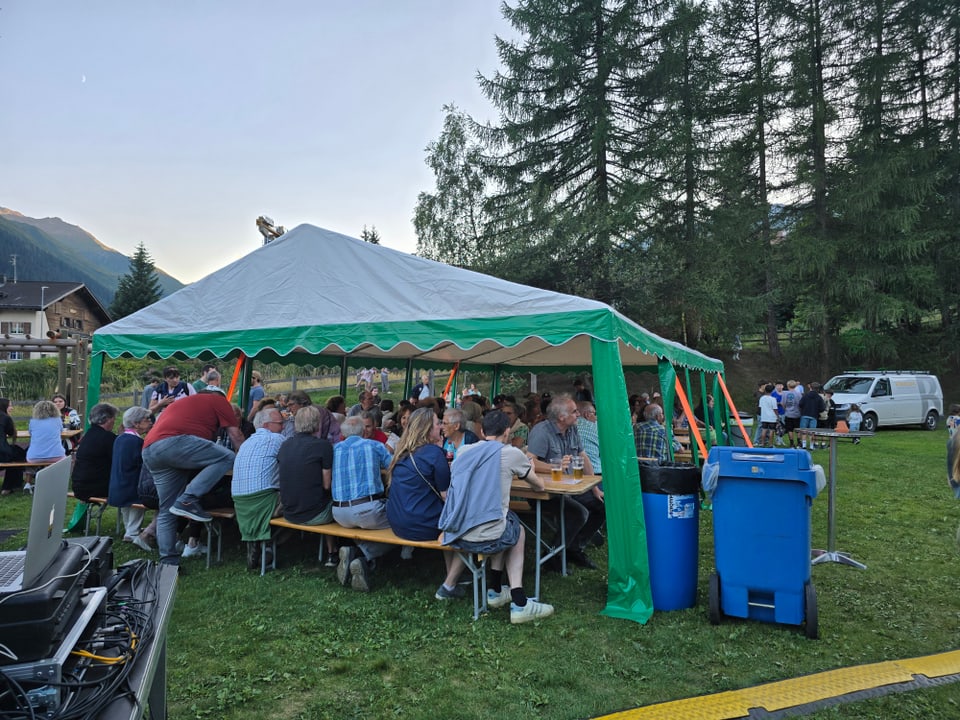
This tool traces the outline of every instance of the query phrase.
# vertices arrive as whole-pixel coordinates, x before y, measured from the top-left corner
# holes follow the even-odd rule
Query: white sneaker
[[[193,557],[207,554],[206,553],[206,546],[199,544],[195,546],[186,545],[182,552],[182,557]]]
[[[528,598],[526,605],[521,608],[511,603],[510,618],[511,624],[519,624],[537,620],[551,616],[554,612],[554,606],[529,599]]]
[[[499,608],[504,606],[511,602],[511,595],[509,587],[505,585],[503,585],[500,592],[498,593],[492,589],[487,589],[487,607],[494,609]]]
[[[145,551],[151,553],[153,552],[153,548],[143,535],[139,535],[134,537],[131,541],[132,544]]]

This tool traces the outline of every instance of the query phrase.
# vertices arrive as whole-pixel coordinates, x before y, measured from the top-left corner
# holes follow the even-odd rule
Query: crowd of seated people
[[[185,555],[198,554],[200,531],[210,502],[194,502],[189,486],[208,461],[180,464],[156,451],[145,461],[144,448],[190,434],[220,446],[215,462],[233,466],[232,495],[248,546],[248,565],[259,566],[260,545],[268,535],[257,529],[279,515],[296,524],[340,523],[346,527],[391,528],[400,538],[436,541],[444,527],[441,518],[460,456],[476,462],[478,455],[468,451],[475,444],[498,443],[515,450],[530,466],[526,471],[518,459],[510,477],[548,477],[555,454],[566,463],[581,460],[585,474],[601,475],[596,408],[582,381],[571,394],[531,393],[522,397],[499,395],[490,401],[472,385],[449,405],[424,377],[404,400],[385,398],[372,386],[361,389],[352,405],[340,394],[317,406],[305,390],[258,397],[246,413],[237,406],[229,407],[229,419],[220,412],[199,430],[184,415],[157,431],[154,418],[200,394],[223,394],[215,367],[205,368],[203,389],[187,388],[173,368],[168,368],[147,409],[138,406],[124,414],[121,434],[113,435],[118,411],[104,402],[90,410],[90,429],[77,451],[73,490],[79,499],[107,495],[123,514],[124,540],[152,553],[157,536],[157,518],[144,530],[141,504],[178,517],[178,536],[189,526]],[[602,488],[598,488],[563,502],[566,533],[552,542],[566,545],[568,560],[587,569],[597,568],[586,553],[589,543],[603,543],[601,531],[605,518]],[[379,563],[394,546],[363,542],[347,543],[325,535],[323,560],[344,586],[369,592]],[[657,392],[630,397],[639,453],[665,460],[662,401]],[[45,401],[35,407],[31,448],[55,454],[62,425],[61,408]],[[456,553],[443,553],[445,564],[435,598],[447,601],[464,595],[457,583],[464,566]],[[505,600],[522,609],[525,597],[515,591],[515,576],[491,595],[494,604]],[[498,573],[512,574],[510,547],[504,546]],[[162,473],[164,492],[149,483],[154,465]],[[45,418],[50,418],[50,443],[42,442]],[[560,502],[545,502],[557,521]],[[495,508],[498,532],[502,531],[499,503]],[[173,483],[170,466],[181,474]],[[199,413],[210,403],[195,402]],[[216,431],[212,438],[203,437],[207,430]]]

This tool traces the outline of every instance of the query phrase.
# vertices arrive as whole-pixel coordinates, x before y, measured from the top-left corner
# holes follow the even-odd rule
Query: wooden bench
[[[108,501],[106,497],[89,497],[86,501],[80,500],[80,502],[85,502],[88,506],[88,510],[85,517],[85,526],[84,531],[86,536],[90,534],[90,521],[92,517],[96,523],[96,534],[98,537],[101,533],[101,523],[103,515],[108,505]],[[69,492],[68,497],[76,497],[73,492]]]
[[[207,569],[211,568],[213,539],[216,538],[217,548],[217,553],[216,558],[218,563],[222,561],[222,553],[223,521],[235,521],[236,515],[234,508],[230,507],[222,508],[206,509],[206,512],[210,514],[213,519],[209,522],[202,523],[206,528],[208,536],[206,559],[206,565]]]
[[[235,520],[236,515],[234,508],[207,509],[213,519],[209,522],[200,524],[206,527],[207,532],[206,563],[207,570],[212,566],[212,554],[213,540],[216,539],[217,547],[217,562],[222,562],[222,537],[223,533],[222,520]],[[147,511],[152,509],[140,503],[133,503],[130,507]],[[116,536],[121,533],[121,519],[118,511],[116,525]],[[98,535],[100,525],[98,519]]]
[[[292,523],[282,518],[275,518],[270,521],[270,526],[326,536],[334,536],[352,540],[382,543],[447,552],[454,552],[458,554],[472,574],[474,610],[474,620],[478,618],[482,612],[487,612],[486,597],[487,593],[485,571],[486,557],[478,556],[476,560],[471,554],[440,543],[439,539],[431,541],[418,541],[399,538],[390,528],[372,530],[344,527],[335,522],[319,525],[304,525]],[[273,553],[272,568],[276,568],[277,545],[274,539],[271,544]],[[261,552],[261,575],[266,567],[266,549]],[[266,543],[262,543],[262,548],[266,548]],[[320,553],[322,556],[322,543]]]
[[[32,461],[4,462],[0,463],[0,470],[8,468],[34,468],[41,469],[59,462],[59,460],[53,461]]]
[[[26,474],[35,475],[35,471],[41,469],[48,467],[60,461],[58,459],[53,461],[28,461],[6,462],[0,463],[0,470],[17,468],[21,468],[25,470]],[[32,493],[32,484],[28,481],[24,481],[23,492]]]

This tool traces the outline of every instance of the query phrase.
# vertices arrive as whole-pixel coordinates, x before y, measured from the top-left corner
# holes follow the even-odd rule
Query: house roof
[[[5,284],[0,285],[0,310],[24,310],[33,311],[45,309],[71,295],[79,294],[91,310],[97,314],[101,323],[110,323],[110,316],[97,299],[86,287],[84,283],[76,282],[41,281],[23,281],[13,282],[8,280]]]

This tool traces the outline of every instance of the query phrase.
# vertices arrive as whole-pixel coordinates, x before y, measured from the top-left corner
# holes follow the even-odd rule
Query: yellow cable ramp
[[[737,690],[667,702],[605,715],[595,720],[733,720],[750,717],[750,709],[759,708],[771,713],[829,701],[834,704],[845,696],[866,691],[878,691],[873,696],[925,686],[923,679],[951,682],[960,680],[960,650],[935,655],[843,668]]]

